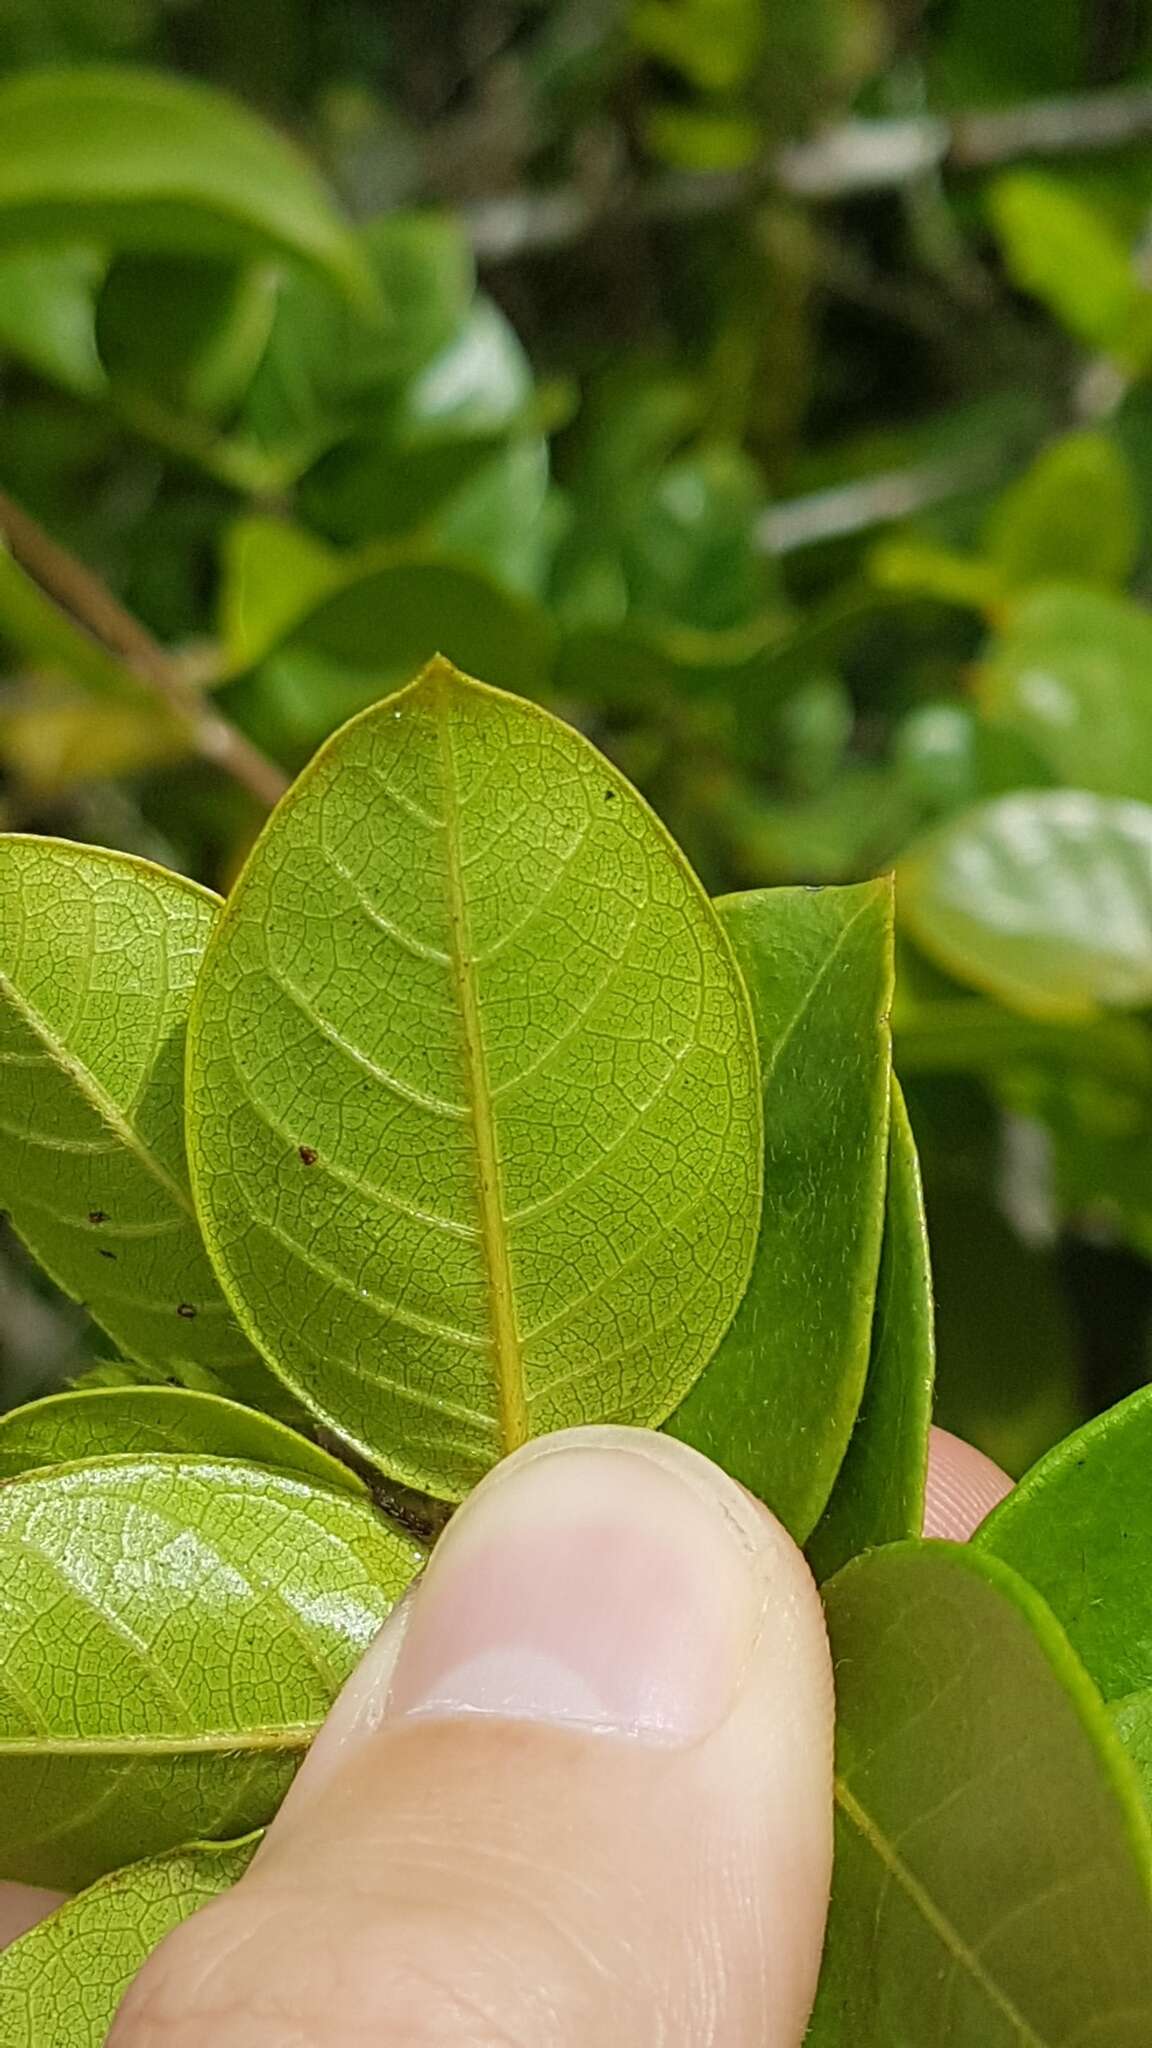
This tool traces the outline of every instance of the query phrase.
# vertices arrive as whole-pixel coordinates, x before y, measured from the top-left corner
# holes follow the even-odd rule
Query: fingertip
[[[985,1518],[1012,1489],[1013,1482],[1003,1470],[978,1449],[940,1427],[932,1427],[923,1526],[925,1536],[966,1542]]]

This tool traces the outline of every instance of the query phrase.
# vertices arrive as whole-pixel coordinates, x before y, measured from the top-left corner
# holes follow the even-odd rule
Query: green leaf
[[[265,347],[272,322],[278,278],[275,265],[243,263],[212,257],[128,252],[113,262],[96,307],[96,336],[100,357],[116,395],[129,401],[140,397],[176,412],[211,419],[232,411],[250,382]]]
[[[893,1077],[884,1233],[874,1311],[868,1375],[857,1423],[827,1507],[808,1544],[809,1559],[821,1580],[829,1577],[860,1552],[922,1533],[934,1375],[934,1314],[927,1228],[915,1141],[900,1088]]]
[[[41,251],[11,251],[0,257],[0,346],[43,376],[86,398],[102,392],[105,380],[95,341],[94,312],[96,291],[104,271],[104,260],[91,248],[80,246]]]
[[[637,506],[634,526],[625,539],[624,566],[635,611],[658,622],[718,632],[746,624],[764,609],[771,587],[763,550],[758,544],[756,529],[764,504],[764,485],[756,466],[737,449],[717,445],[669,463]]]
[[[1106,2048],[1142,2048],[1152,2034],[1152,1840],[1133,1775],[1095,1691],[1044,1603],[1002,1563],[957,1545],[907,1543],[857,1558],[824,1589],[837,1681],[837,1861],[823,1972],[808,2048],[899,2048],[919,2042],[942,2048],[1053,2048],[1077,2039]]]
[[[997,997],[1008,1006],[1039,1017],[1090,1018],[1099,1006],[1140,1007],[1152,1000],[1152,806],[1075,790],[1053,789],[1015,793],[963,812],[915,844],[898,868],[898,903],[903,920],[918,945],[950,974]]]
[[[889,1116],[892,890],[886,880],[843,889],[757,891],[721,899],[718,908],[750,990],[760,1054],[765,1130],[765,1189],[755,1261],[748,1290],[715,1358],[667,1425],[671,1432],[714,1458],[772,1508],[800,1541],[809,1535],[828,1499],[857,1417],[867,1369],[883,1220]]]
[[[417,1569],[421,1552],[350,1495],[254,1465],[196,1457],[130,1456],[95,1460],[11,1480],[0,1489],[0,1790],[5,1818],[0,1877],[72,1890],[127,1860],[160,1853],[190,1839],[237,1836],[269,1821],[332,1700]]]
[[[363,300],[371,289],[359,250],[312,169],[277,132],[238,103],[197,83],[143,69],[48,70],[7,79],[0,88],[0,243],[97,242],[121,250],[245,257],[273,254],[295,257],[327,273],[344,291]]]
[[[575,732],[536,708],[477,684],[437,660],[405,691],[338,732],[273,816],[235,888],[204,962],[190,1028],[189,1143],[198,1204],[213,1257],[237,1313],[271,1363],[315,1413],[405,1484],[456,1499],[496,1458],[533,1434],[590,1418],[655,1424],[674,1406],[715,1346],[745,1287],[759,1206],[760,1123],[752,1020],[729,947],[692,874],[628,783]]]
[[[1152,615],[1124,597],[1077,588],[1053,588],[1036,592],[1014,609],[1007,625],[991,644],[978,673],[980,708],[993,726],[1024,739],[1059,781],[1098,792],[1152,801]]]
[[[257,1834],[236,1842],[191,1845],[117,1870],[65,1904],[0,1955],[0,2048],[103,2048],[124,1993],[150,1954],[168,1933],[242,1877],[261,1839]]]
[[[36,676],[0,701],[0,757],[27,791],[51,796],[82,783],[132,776],[187,759],[194,750],[190,732],[160,697],[135,688],[114,698],[59,686],[52,678]],[[0,607],[3,601],[3,577],[0,569]]]
[[[1123,585],[1133,570],[1140,548],[1140,514],[1132,473],[1116,442],[1103,433],[1084,431],[1067,435],[1044,451],[1020,481],[1002,497],[989,524],[985,548],[1007,584],[1013,588],[1066,579],[1082,584]]]
[[[1010,278],[1042,301],[1078,340],[1109,353],[1124,369],[1139,374],[1152,355],[1152,295],[1141,282],[1132,251],[1106,213],[1063,180],[1033,170],[1018,170],[1001,175],[990,189],[989,208]]]
[[[197,1454],[267,1465],[363,1497],[367,1489],[348,1467],[290,1428],[235,1402],[180,1388],[147,1385],[83,1389],[44,1397],[0,1416],[0,1482],[28,1471],[117,1454]]]
[[[976,1535],[977,1547],[1002,1559],[1043,1595],[1114,1714],[1118,1729],[1140,1765],[1148,1797],[1152,1801],[1152,1615],[1148,1594],[1152,1575],[1152,1505],[1148,1478],[1152,1467],[1152,1388],[1143,1388],[1060,1443],[1030,1471]]]
[[[219,628],[228,671],[237,674],[261,661],[332,588],[343,582],[346,572],[339,556],[309,532],[277,519],[254,513],[232,523],[224,538]]]
[[[0,633],[41,673],[67,675],[97,694],[130,698],[134,708],[144,700],[138,679],[126,665],[108,652],[44,593],[5,547],[0,543]]]
[[[6,1077],[0,1119],[0,1197],[25,1243],[57,1283],[80,1300],[126,1352],[161,1363],[184,1359],[223,1372],[249,1364],[253,1354],[228,1309],[205,1254],[188,1188],[182,1125],[184,1036],[192,981],[219,903],[209,891],[137,858],[53,840],[14,836],[0,839],[0,1060]]]

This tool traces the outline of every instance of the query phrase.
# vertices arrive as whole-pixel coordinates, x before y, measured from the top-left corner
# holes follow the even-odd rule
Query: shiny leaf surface
[[[914,845],[898,869],[898,902],[903,919],[919,946],[950,973],[1037,1017],[1091,1016],[1098,1006],[1140,1007],[1152,1000],[1152,806],[1065,789],[1017,792],[964,812]]]
[[[270,1819],[329,1704],[418,1567],[420,1552],[355,1499],[287,1474],[215,1458],[125,1457],[90,1461],[11,1480],[0,1489],[0,1798],[5,1818],[0,1877],[70,1889],[127,1860],[161,1852],[191,1838],[238,1836]]]
[[[207,1393],[180,1388],[155,1386],[89,1387],[43,1398],[0,1415],[0,1482],[29,1471],[118,1454],[195,1454],[243,1460],[299,1474],[315,1482],[363,1497],[366,1488],[345,1465],[293,1430],[254,1410]]]
[[[1082,789],[1152,801],[1152,620],[1146,611],[1122,596],[1071,587],[1035,591],[1012,612],[1008,625],[991,646],[979,672],[980,707],[994,726],[1025,740],[1056,779]]]

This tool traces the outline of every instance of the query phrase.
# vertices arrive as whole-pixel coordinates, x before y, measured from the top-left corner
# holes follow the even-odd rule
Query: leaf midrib
[[[517,1323],[492,1092],[484,1043],[458,831],[460,797],[452,728],[449,682],[445,676],[433,685],[443,792],[449,928],[449,965],[461,1017],[466,1092],[475,1141],[480,1235],[488,1276],[488,1307],[497,1385],[501,1441],[505,1453],[520,1447],[530,1436],[522,1351]]]
[[[848,1819],[954,1961],[960,1965],[984,1994],[993,2008],[1017,2030],[1021,2048],[1053,2048],[1053,2044],[1037,2033],[980,1962],[976,1954],[933,1900],[929,1892],[904,1862],[875,1820],[853,1795],[844,1780],[838,1776],[835,1781],[835,1801]]]
[[[7,975],[0,973],[0,991],[47,1050],[57,1066],[65,1072],[104,1124],[112,1130],[123,1145],[164,1189],[171,1199],[192,1219],[194,1213],[190,1195],[169,1173],[129,1123],[124,1113],[92,1072],[69,1051],[40,1012],[18,990]]]
[[[38,1760],[48,1756],[74,1758],[140,1758],[175,1756],[187,1754],[226,1754],[307,1750],[322,1724],[319,1719],[311,1722],[288,1724],[282,1727],[223,1730],[163,1736],[71,1737],[40,1736],[12,1741],[0,1737],[0,1762],[26,1758]]]

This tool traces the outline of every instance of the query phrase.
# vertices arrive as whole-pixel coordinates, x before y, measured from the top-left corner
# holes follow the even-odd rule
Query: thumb
[[[687,2048],[797,2048],[818,1972],[830,1868],[832,1689],[820,1604],[802,1557],[777,1523],[701,1456],[662,1435],[597,1427],[533,1442],[490,1475],[451,1522],[417,1591],[389,1624],[339,1701],[246,1879],[164,1943],[129,1994],[109,2048],[346,2048],[383,2040],[415,2048],[618,2048],[621,2041]]]

